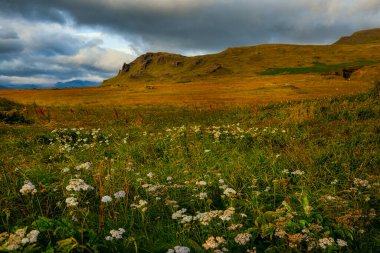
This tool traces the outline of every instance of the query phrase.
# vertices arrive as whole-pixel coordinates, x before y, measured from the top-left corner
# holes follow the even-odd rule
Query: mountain
[[[349,78],[354,71],[367,66],[380,66],[380,29],[358,31],[348,38],[356,39],[342,39],[331,45],[301,45],[269,44],[246,47],[230,48],[220,53],[189,57],[176,54],[164,53],[147,53],[140,56],[130,63],[124,63],[117,75],[103,82],[101,86],[112,86],[145,85],[150,82],[165,83],[190,83],[194,81],[227,81],[232,78],[242,80],[268,75],[303,74],[333,74],[340,75],[345,78]],[[343,41],[352,41],[347,44]]]
[[[380,28],[374,28],[376,29],[371,29],[359,31],[352,34],[353,35],[343,37],[338,40],[335,44],[340,45],[348,45],[367,44],[371,44],[375,43],[379,44],[380,42]]]
[[[88,81],[84,80],[71,80],[73,81],[63,82],[57,82],[54,86],[54,88],[66,88],[83,87],[92,87],[99,86],[99,83],[97,82]]]
[[[8,86],[0,85],[0,90],[10,89]]]

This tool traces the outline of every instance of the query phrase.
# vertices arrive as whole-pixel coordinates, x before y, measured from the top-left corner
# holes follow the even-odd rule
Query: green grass
[[[0,124],[0,232],[14,233],[22,227],[28,233],[33,230],[40,231],[37,242],[20,244],[18,250],[29,252],[164,252],[178,245],[190,248],[192,252],[213,252],[205,243],[212,241],[212,237],[223,237],[216,249],[226,248],[231,252],[244,252],[255,247],[258,252],[302,252],[308,249],[317,252],[376,252],[379,242],[379,151],[379,111],[378,88],[371,93],[326,99],[264,105],[256,108],[245,107],[220,109],[150,108],[120,108],[118,112],[102,107],[90,109],[75,108],[75,114],[64,108],[44,108],[50,112],[48,117],[34,106],[27,117],[35,121],[29,125]],[[76,192],[67,187],[72,179],[81,179],[94,188]],[[126,229],[122,239],[106,240],[111,230]],[[35,187],[36,193],[20,194],[25,180],[29,180]],[[9,235],[1,234],[0,239],[0,252],[10,246]],[[332,238],[334,242],[322,249],[322,238]],[[124,190],[127,195],[123,198],[115,198],[114,193]],[[112,202],[101,203],[102,196],[112,196]],[[76,198],[78,205],[67,206],[70,197]],[[239,234],[249,234],[247,241],[239,241]],[[339,247],[338,239],[346,241],[348,246]],[[23,236],[11,235],[15,242]]]
[[[294,74],[301,74],[316,73],[320,74],[331,73],[336,71],[340,71],[345,68],[350,67],[360,67],[372,65],[380,62],[378,61],[372,61],[366,60],[368,61],[358,61],[349,63],[331,64],[326,64],[318,62],[313,62],[313,66],[307,67],[282,68],[269,68],[259,73],[262,75],[273,75]]]

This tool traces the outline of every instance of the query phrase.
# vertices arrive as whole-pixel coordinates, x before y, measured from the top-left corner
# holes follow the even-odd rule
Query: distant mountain
[[[9,89],[10,89],[8,86],[0,85],[0,90]]]
[[[56,88],[60,89],[65,88],[94,87],[101,85],[97,82],[95,82],[83,80],[71,80],[73,81],[63,82],[57,82],[57,83],[53,85],[49,85],[29,84],[16,84],[0,85],[0,90],[9,89],[51,89]]]
[[[63,82],[58,82],[52,87],[55,88],[66,88],[83,87],[95,87],[101,85],[97,82],[95,82],[83,80],[71,80],[73,81]]]
[[[0,89],[39,89],[44,88],[46,87],[36,84],[10,84],[8,85],[0,85]]]

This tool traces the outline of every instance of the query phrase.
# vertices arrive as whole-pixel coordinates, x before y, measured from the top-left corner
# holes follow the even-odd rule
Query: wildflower
[[[193,217],[189,215],[183,215],[182,218],[181,223],[183,224],[191,222],[193,219]]]
[[[198,195],[199,199],[203,200],[202,199],[208,198],[207,197],[207,193],[203,192],[202,192]]]
[[[153,178],[154,174],[155,173],[150,172],[146,175],[150,178]]]
[[[226,188],[223,193],[228,197],[232,196],[236,194],[236,191],[234,189],[230,188]]]
[[[191,250],[187,247],[183,246],[175,246],[174,249],[170,249],[166,252],[169,253],[189,253],[190,251]]]
[[[66,173],[70,171],[70,168],[66,167],[61,170],[63,171],[61,172]]]
[[[25,238],[22,239],[22,244],[30,243],[34,243],[37,242],[37,239],[40,232],[37,230],[33,230],[31,231],[27,234]]]
[[[172,179],[171,175],[170,177],[169,175],[166,179],[167,181],[171,181]]]
[[[111,197],[106,195],[107,196],[104,196],[102,197],[101,202],[106,203],[113,201],[112,200],[112,198]]]
[[[106,236],[105,239],[110,241],[114,239],[122,239],[124,232],[125,234],[125,229],[121,228],[117,229],[119,230],[111,230],[110,233],[111,235],[110,236]]]
[[[235,242],[239,244],[240,245],[245,245],[249,242],[252,237],[252,235],[247,233],[242,233],[240,234],[239,234],[234,238]]]
[[[34,185],[28,180],[26,180],[25,179],[24,184],[20,190],[20,193],[23,195],[25,195],[29,193],[34,194],[38,191],[36,190]]]
[[[300,176],[305,174],[305,172],[297,169],[298,170],[296,170],[290,173],[293,175],[300,175]]]
[[[231,224],[227,229],[233,231],[241,228],[244,226],[241,224]]]
[[[183,215],[183,214],[188,210],[184,208],[180,210],[179,210],[172,214],[172,219],[177,219],[182,217]]]
[[[223,179],[219,179],[219,184],[224,184],[225,181]]]
[[[341,239],[337,239],[337,242],[338,246],[342,247],[346,247],[348,245],[347,242]]]
[[[203,181],[200,181],[196,182],[196,185],[202,186],[206,186],[207,184],[207,182]]]
[[[368,181],[369,180],[364,180],[356,178],[354,179],[354,183],[357,187],[358,186],[364,187],[371,188],[371,186]]]
[[[139,203],[137,204],[131,204],[131,208],[136,209],[141,209],[143,212],[146,211],[147,207],[146,209],[146,205],[149,203],[147,201],[143,200],[139,200]]]
[[[79,170],[83,169],[88,170],[91,168],[91,164],[90,162],[86,162],[84,163],[79,165],[74,168],[74,169],[79,171]]]
[[[334,241],[335,240],[331,237],[327,238],[325,238],[319,239],[318,244],[320,248],[324,249],[328,248],[326,247],[329,246],[333,245]]]
[[[93,187],[85,183],[84,180],[80,179],[71,179],[66,187],[66,190],[69,191],[77,191],[84,190],[82,191],[92,190],[93,188]]]
[[[72,196],[73,197],[70,197],[66,198],[65,202],[66,202],[67,207],[74,207],[78,205],[80,203],[76,200],[78,199],[76,198]]]
[[[218,248],[221,245],[226,243],[225,239],[222,237],[216,236],[218,237],[210,236],[202,246],[206,249],[206,250]]]
[[[329,183],[332,185],[335,185],[339,182],[337,181],[339,180],[335,179]]]
[[[122,191],[119,191],[115,193],[114,192],[114,197],[117,198],[124,198],[126,195],[125,191],[121,190]]]

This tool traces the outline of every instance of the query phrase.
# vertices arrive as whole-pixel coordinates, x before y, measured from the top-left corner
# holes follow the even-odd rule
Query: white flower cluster
[[[300,176],[305,174],[305,172],[298,169],[290,173],[293,175],[299,175]]]
[[[74,168],[74,169],[79,171],[80,170],[84,169],[85,170],[89,170],[91,168],[91,164],[90,162],[86,162],[84,163],[79,165]]]
[[[354,179],[354,184],[357,186],[362,187],[371,188],[371,185],[370,185],[368,180],[364,180],[357,178]]]
[[[205,213],[197,212],[195,216],[193,216],[185,214],[187,210],[184,208],[179,210],[172,214],[172,219],[177,220],[181,219],[181,223],[184,224],[192,221],[192,220],[196,221],[197,220],[203,225],[207,226],[211,222],[213,218],[218,218],[223,221],[230,221],[235,213],[235,209],[233,207],[229,207],[229,208],[223,211],[224,210],[213,210],[209,212],[203,212]]]
[[[318,244],[320,248],[325,249],[329,246],[333,245],[335,241],[333,241],[335,240],[331,237],[327,238],[323,238],[319,239]]]
[[[131,208],[134,209],[141,209],[144,213],[147,209],[146,204],[147,206],[148,202],[144,200],[139,200],[138,204],[131,204]]]
[[[120,228],[117,230],[111,230],[110,232],[110,236],[106,236],[105,239],[109,241],[112,241],[114,239],[121,239],[123,238],[123,234],[127,231],[124,230],[126,229]]]
[[[230,197],[234,197],[236,194],[237,193],[234,189],[230,188],[226,188],[223,193],[225,196]]]
[[[122,190],[120,191],[119,191],[115,193],[114,192],[114,196],[117,200],[117,198],[125,198],[126,194],[126,192]]]
[[[24,183],[24,184],[20,190],[20,192],[22,195],[26,195],[30,193],[33,194],[37,193],[37,190],[36,190],[34,185],[29,180],[25,180]]]
[[[234,238],[235,242],[239,244],[240,245],[245,245],[249,242],[252,237],[252,235],[248,233],[242,233],[240,234],[239,234]]]
[[[175,246],[174,249],[170,249],[166,252],[169,253],[188,253],[190,252],[190,248],[183,246]]]
[[[17,229],[14,234],[9,234],[6,232],[0,234],[0,242],[5,240],[5,242],[0,248],[4,248],[10,251],[18,250],[19,249],[24,245],[30,243],[28,244],[36,243],[40,232],[37,230],[33,230],[26,234],[26,229]]]
[[[111,202],[112,201],[112,197],[105,195],[107,196],[103,196],[101,200],[101,202],[106,203]]]
[[[93,187],[85,183],[84,180],[80,179],[71,179],[66,187],[66,190],[69,191],[75,191],[77,192],[82,190],[85,191],[94,189]]]
[[[72,195],[71,196],[71,197],[66,198],[65,202],[66,202],[67,207],[76,207],[79,203],[77,198]]]
[[[222,237],[216,236],[218,237],[210,236],[202,246],[207,250],[211,249],[215,249],[225,244],[226,244],[226,240]]]

